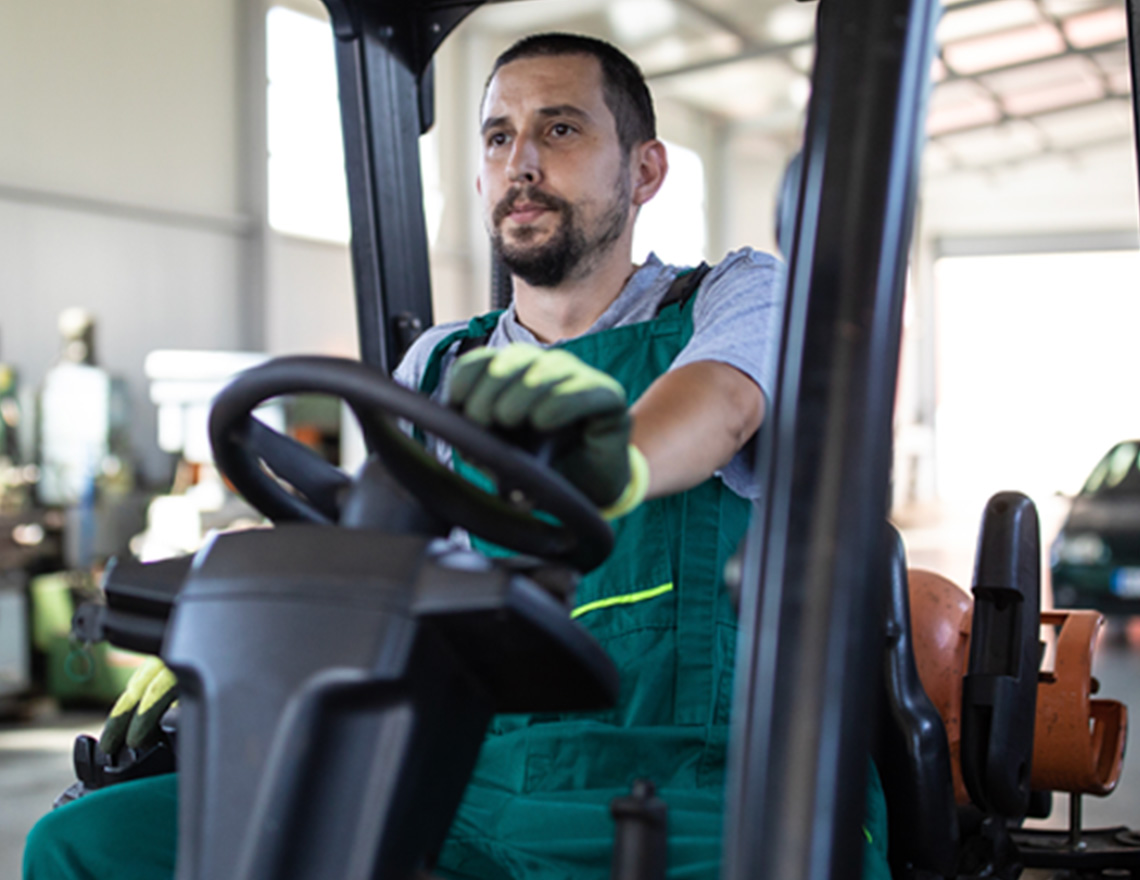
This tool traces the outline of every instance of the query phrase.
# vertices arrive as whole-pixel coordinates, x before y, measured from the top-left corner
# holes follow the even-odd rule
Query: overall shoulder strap
[[[697,290],[701,282],[711,269],[707,263],[702,261],[698,266],[685,270],[678,274],[658,306],[657,311],[658,315],[667,307],[676,303],[682,307]]]
[[[456,355],[460,356],[476,348],[487,345],[493,332],[491,330],[477,335],[467,335],[462,338],[456,351]]]
[[[467,326],[449,335],[438,343],[432,353],[420,382],[420,392],[430,395],[436,390],[442,378],[442,369],[443,361],[449,350],[458,342],[457,354],[462,354],[475,347],[486,345],[503,310],[499,310],[472,318]]]
[[[443,362],[449,350],[458,342],[458,350],[460,354],[473,347],[487,342],[501,314],[500,310],[472,318],[467,326],[448,335],[437,344],[430,355],[419,384],[420,393],[430,396],[435,393],[443,378],[442,373]],[[413,436],[423,446],[426,442],[425,433],[417,425],[413,430]],[[476,340],[473,345],[466,344],[472,339]]]

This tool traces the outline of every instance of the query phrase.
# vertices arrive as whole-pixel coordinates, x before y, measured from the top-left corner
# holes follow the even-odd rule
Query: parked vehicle
[[[1140,440],[1127,440],[1116,444],[1097,464],[1073,502],[1065,522],[1052,547],[1051,559],[1054,599],[1058,607],[1092,607],[1109,614],[1140,614]]]

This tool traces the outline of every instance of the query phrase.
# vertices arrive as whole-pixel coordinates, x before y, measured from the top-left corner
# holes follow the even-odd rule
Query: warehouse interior
[[[61,560],[64,590],[95,582],[109,552],[190,552],[211,529],[253,514],[221,503],[202,514],[200,497],[225,490],[198,482],[198,502],[179,501],[200,477],[194,430],[205,403],[179,408],[161,396],[189,378],[207,389],[263,357],[306,352],[357,357],[358,343],[334,57],[327,12],[320,0],[197,0],[193,3],[65,0],[50,4],[7,0],[0,5],[0,359],[13,377],[8,395],[0,518],[14,537],[0,536],[0,701],[8,710],[0,724],[0,873],[17,877],[23,836],[69,780],[71,740],[100,726],[108,697],[74,687],[53,695],[24,629],[33,579],[56,574],[46,560]],[[962,0],[946,3],[933,70],[897,390],[892,510],[913,564],[935,569],[968,588],[981,506],[997,490],[1025,491],[1039,507],[1046,579],[1050,544],[1093,466],[1116,442],[1140,436],[1140,414],[1129,391],[1140,299],[1140,203],[1123,3],[1113,0]],[[660,135],[670,151],[670,178],[639,220],[634,259],[652,251],[671,264],[692,265],[746,246],[776,252],[776,199],[785,167],[800,146],[810,89],[816,5],[788,0],[533,0],[494,4],[474,12],[445,42],[435,62],[435,126],[420,142],[436,322],[465,319],[490,306],[491,256],[473,183],[478,164],[478,110],[488,70],[497,54],[523,34],[560,29],[610,39],[639,62],[656,99]],[[46,499],[39,492],[51,469],[43,450],[51,377],[78,338],[115,389],[96,474]],[[1103,692],[1128,703],[1140,678],[1126,618],[1119,617],[1097,661]],[[1131,768],[1113,797],[1086,806],[1091,824],[1137,822],[1140,770]],[[360,453],[332,411],[297,415],[348,465]],[[84,413],[65,404],[63,422],[82,423]],[[63,636],[63,663],[74,662],[74,646]]]

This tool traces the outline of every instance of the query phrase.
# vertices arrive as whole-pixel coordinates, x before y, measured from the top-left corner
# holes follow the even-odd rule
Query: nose
[[[540,155],[536,144],[528,137],[519,134],[513,142],[506,169],[509,180],[513,183],[536,184],[540,182],[542,178]]]

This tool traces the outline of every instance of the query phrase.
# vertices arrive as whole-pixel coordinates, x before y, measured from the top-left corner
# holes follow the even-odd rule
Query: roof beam
[[[1105,95],[1097,99],[1075,102],[1057,106],[1027,114],[1012,116],[1006,116],[999,122],[983,122],[939,133],[928,138],[932,142],[938,142],[953,136],[992,128],[996,129],[1011,122],[1026,121],[1030,122],[1049,115],[1077,109],[1115,102],[1125,103],[1128,97],[1117,95]]]
[[[646,80],[658,80],[700,72],[754,59],[787,56],[793,51],[801,48],[814,46],[814,38],[807,38],[789,43],[763,45],[756,45],[733,55],[720,57],[646,73]]]

